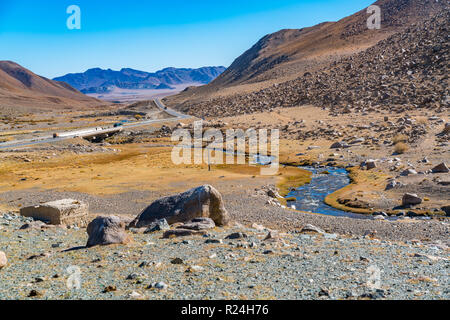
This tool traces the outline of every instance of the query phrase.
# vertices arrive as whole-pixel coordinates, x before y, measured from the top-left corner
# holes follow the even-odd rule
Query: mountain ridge
[[[173,89],[173,86],[183,84],[192,83],[207,84],[221,74],[226,68],[222,66],[204,67],[195,69],[191,68],[179,68],[169,67],[152,73],[130,68],[123,68],[117,71],[111,69],[91,68],[82,73],[70,73],[63,76],[54,78],[53,80],[65,82],[84,93],[102,93],[109,92],[115,87],[123,89]]]
[[[104,104],[102,101],[86,96],[66,83],[52,80],[36,74],[20,65],[12,61],[0,61],[0,107],[4,107],[12,109],[24,107],[39,108],[64,108],[75,107],[80,108],[87,107],[91,107]]]

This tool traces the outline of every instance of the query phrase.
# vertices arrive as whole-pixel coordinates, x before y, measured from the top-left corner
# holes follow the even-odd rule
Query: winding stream
[[[314,167],[301,167],[313,173],[311,183],[302,186],[293,191],[290,192],[286,198],[290,198],[294,197],[298,200],[288,202],[289,207],[295,206],[295,210],[334,216],[357,218],[362,219],[370,219],[370,217],[365,215],[347,212],[328,206],[324,201],[327,196],[344,187],[350,184],[348,173],[344,168],[330,167],[322,167],[318,168]],[[328,174],[322,173],[324,172],[328,172]]]

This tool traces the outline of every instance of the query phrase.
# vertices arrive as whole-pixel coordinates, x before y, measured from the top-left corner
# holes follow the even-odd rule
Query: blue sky
[[[286,28],[302,28],[326,21],[336,21],[370,5],[376,0],[234,0],[223,1],[175,0],[170,1],[138,0],[117,1],[111,0],[0,0],[0,60],[11,60],[16,62],[38,74],[51,78],[69,73],[82,72],[92,67],[110,68],[116,70],[126,67],[147,71],[154,71],[171,66],[176,67],[229,66],[233,60],[265,35]],[[81,10],[81,30],[69,30],[66,25],[66,21],[69,16],[65,11],[69,5],[78,5]]]

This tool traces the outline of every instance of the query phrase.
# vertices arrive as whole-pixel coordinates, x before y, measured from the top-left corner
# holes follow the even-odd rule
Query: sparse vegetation
[[[408,141],[408,137],[406,135],[402,134],[400,134],[396,135],[393,139],[393,144],[395,145],[399,143],[406,143]]]
[[[403,154],[407,151],[409,150],[409,146],[405,143],[403,142],[399,142],[395,144],[394,150],[396,154]]]

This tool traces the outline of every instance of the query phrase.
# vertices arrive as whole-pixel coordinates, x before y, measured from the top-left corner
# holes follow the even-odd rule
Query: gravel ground
[[[332,234],[307,234],[296,232],[281,234],[281,240],[275,242],[263,241],[268,231],[239,226],[212,230],[206,238],[201,236],[162,240],[160,232],[152,234],[132,234],[134,241],[128,245],[117,245],[104,247],[84,248],[87,238],[85,230],[65,229],[58,227],[41,230],[32,229],[18,230],[27,219],[9,214],[0,215],[0,249],[6,253],[9,261],[8,265],[0,271],[0,300],[5,299],[364,299],[450,299],[448,271],[449,267],[449,248],[440,241],[417,241],[397,242]],[[68,289],[67,284],[70,274],[67,269],[71,266],[76,266],[71,270],[79,270],[81,278],[81,289]],[[240,240],[225,240],[226,235],[237,231],[245,233],[248,237]],[[225,239],[220,243],[204,243],[209,239]],[[379,281],[375,287],[368,285],[372,278]],[[163,289],[151,288],[153,283],[160,283]],[[176,258],[181,258],[180,265],[171,263]]]
[[[362,236],[375,230],[378,238],[388,240],[441,240],[450,246],[450,231],[449,218],[436,218],[429,220],[420,220],[404,218],[395,222],[389,221],[378,221],[370,219],[356,219],[305,213],[282,208],[267,204],[267,197],[255,196],[254,187],[259,186],[261,182],[255,181],[252,186],[248,180],[243,185],[244,181],[218,182],[214,186],[222,192],[225,205],[233,220],[247,226],[257,223],[277,230],[290,231],[301,228],[306,224],[313,224],[329,232],[344,235]],[[169,194],[155,191],[134,191],[108,196],[95,196],[83,193],[73,192],[61,192],[50,190],[33,189],[29,190],[5,192],[0,194],[0,203],[4,203],[14,207],[34,205],[43,202],[69,198],[85,201],[89,204],[91,214],[108,214],[136,216],[153,201]]]

